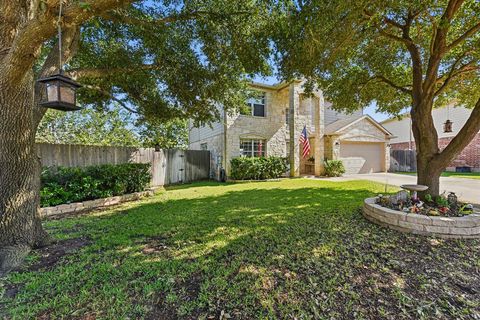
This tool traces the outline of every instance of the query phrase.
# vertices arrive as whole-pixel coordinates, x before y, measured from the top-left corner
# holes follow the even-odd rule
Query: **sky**
[[[377,112],[375,102],[364,108],[364,114],[370,116],[374,119],[379,122],[383,121],[392,117],[391,115],[385,113]],[[268,84],[275,84],[279,82],[280,82],[279,79],[273,76],[268,76],[270,77],[256,77],[253,79],[256,83],[257,82]]]

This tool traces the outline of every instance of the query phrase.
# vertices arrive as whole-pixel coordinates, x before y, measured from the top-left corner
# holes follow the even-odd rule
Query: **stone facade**
[[[265,152],[266,156],[273,156],[290,157],[290,175],[311,174],[322,175],[324,158],[335,159],[335,139],[348,139],[352,141],[372,141],[384,143],[385,151],[389,139],[388,134],[378,128],[379,124],[372,120],[362,120],[332,137],[325,132],[327,125],[340,121],[350,121],[352,116],[339,113],[331,109],[331,104],[324,101],[323,94],[319,89],[311,94],[306,94],[303,89],[303,83],[299,81],[294,82],[275,85],[252,84],[252,89],[263,92],[265,97],[265,117],[238,114],[224,114],[223,119],[219,122],[212,125],[209,131],[206,126],[199,128],[191,127],[190,144],[190,149],[200,149],[205,145],[212,153],[213,168],[217,171],[221,168],[226,168],[228,174],[230,167],[230,160],[241,155],[240,143],[242,139],[266,140]],[[305,125],[307,130],[311,147],[310,154],[305,158],[301,157],[300,135]],[[354,113],[355,119],[364,118],[361,110]],[[389,162],[388,155],[382,155],[382,161]],[[313,162],[307,159],[314,158]],[[214,172],[211,177],[216,177]]]
[[[289,139],[288,128],[286,120],[289,104],[289,91],[287,87],[277,91],[259,88],[257,89],[265,92],[265,117],[259,117],[239,114],[227,115],[226,128],[227,133],[226,138],[227,143],[226,154],[227,161],[226,164],[227,172],[229,169],[230,159],[240,156],[240,139],[257,139],[266,140],[265,152],[267,156],[277,156],[286,157],[288,153],[287,150],[287,144]]]
[[[388,143],[390,134],[377,124],[374,120],[367,116],[360,118],[343,129],[339,130],[333,134],[328,135],[325,142],[326,156],[329,159],[341,159],[340,152],[342,147],[342,143],[351,142],[359,143],[359,148],[361,148],[362,143],[376,143],[381,144],[381,148],[385,151],[380,155],[382,163],[382,171],[388,171],[390,164],[390,158],[389,145]]]

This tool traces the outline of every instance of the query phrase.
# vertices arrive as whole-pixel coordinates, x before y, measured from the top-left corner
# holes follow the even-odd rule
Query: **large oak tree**
[[[287,78],[305,76],[321,87],[337,109],[351,111],[375,101],[380,111],[397,115],[409,106],[417,152],[418,183],[429,186],[428,194],[439,195],[439,175],[480,130],[480,2],[476,0],[428,0],[414,1],[386,0],[351,1],[337,0],[325,1],[307,0],[296,2],[295,6],[285,7],[282,26],[275,35],[275,43],[278,48],[281,73]],[[452,101],[473,109],[467,122],[445,149],[439,150],[438,135],[432,117],[432,108],[444,106]]]
[[[66,72],[84,86],[79,96],[83,103],[94,104],[98,107],[114,102],[131,112],[137,113],[136,117],[157,121],[192,118],[198,122],[206,122],[218,116],[217,103],[227,107],[237,105],[245,88],[245,76],[267,70],[268,43],[258,37],[265,21],[264,7],[260,1],[196,0],[135,1],[131,0],[63,0],[63,12],[60,24],[63,30],[62,46]],[[35,150],[35,136],[38,125],[46,110],[37,105],[43,94],[35,80],[58,72],[58,59],[57,19],[61,0],[0,0],[0,273],[18,265],[32,247],[48,244],[48,236],[42,228],[38,214],[39,202],[39,177],[40,163]]]

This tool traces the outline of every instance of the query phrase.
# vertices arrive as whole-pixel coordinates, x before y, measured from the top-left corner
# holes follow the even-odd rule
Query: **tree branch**
[[[475,61],[470,61],[470,62],[463,65],[457,69],[455,69],[461,59],[457,59],[450,70],[447,77],[443,83],[437,91],[435,92],[435,96],[437,96],[446,89],[446,88],[450,83],[452,79],[461,74],[462,74],[475,71],[480,70],[480,66],[476,65],[474,65]],[[439,80],[445,76],[443,76],[438,79]]]
[[[101,15],[102,18],[115,22],[131,25],[136,25],[148,27],[153,27],[169,23],[180,21],[193,20],[199,17],[204,16],[218,17],[225,18],[230,17],[236,15],[240,15],[251,14],[251,11],[237,11],[230,13],[222,13],[211,11],[200,11],[189,12],[185,12],[168,16],[158,19],[150,21],[137,18],[126,15],[118,11],[108,11]]]
[[[461,152],[480,131],[480,98],[479,98],[467,121],[459,132],[450,142],[444,150],[434,160],[440,163],[444,163],[448,164],[455,158],[457,154]]]
[[[433,97],[435,93],[434,90],[441,60],[447,50],[446,41],[447,36],[450,26],[451,21],[465,0],[450,0],[441,18],[440,23],[435,26],[434,25],[431,46],[430,44],[431,51],[423,84],[423,90],[427,95],[429,97]]]
[[[109,92],[108,91],[101,88],[101,87],[89,85],[85,85],[84,87],[98,92],[108,98],[118,103],[119,103],[119,105],[128,111],[133,113],[138,114],[139,112],[129,107],[125,104],[125,102],[120,99],[116,98],[114,94]]]
[[[144,65],[131,66],[123,68],[85,68],[71,69],[66,72],[68,75],[74,79],[89,78],[97,78],[109,76],[114,75],[120,73],[130,72],[134,72],[140,70],[160,70],[163,66],[156,64],[146,64]]]
[[[21,81],[27,73],[32,67],[34,63],[39,56],[41,48],[45,41],[52,38],[55,34],[56,30],[56,13],[48,9],[45,13],[24,23],[20,28],[13,41],[9,52],[3,59],[2,63],[4,67],[2,71],[5,82],[14,85]],[[73,2],[65,8],[63,16],[63,22],[66,27],[80,26],[84,22],[91,18],[111,9],[126,6],[137,0],[85,0],[82,2]]]
[[[382,82],[386,84],[387,84],[393,88],[398,90],[402,92],[410,95],[412,94],[412,90],[406,88],[406,87],[395,84],[394,82],[382,75],[377,75],[371,78],[374,79],[378,79]]]
[[[478,23],[469,29],[463,34],[458,38],[451,43],[451,44],[447,46],[447,51],[449,51],[458,45],[469,37],[476,33],[476,32],[480,31],[480,22]]]

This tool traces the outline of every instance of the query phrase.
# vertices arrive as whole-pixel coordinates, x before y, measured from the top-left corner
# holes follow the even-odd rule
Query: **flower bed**
[[[480,213],[474,211],[470,214],[460,217],[452,217],[430,216],[422,214],[413,213],[409,213],[384,207],[377,203],[381,197],[368,198],[364,201],[363,214],[368,220],[377,224],[388,227],[392,229],[404,232],[426,235],[436,236],[444,238],[480,238]]]
[[[422,201],[418,198],[414,196],[410,197],[406,191],[401,191],[394,195],[388,196],[379,195],[376,199],[376,203],[384,207],[406,213],[414,213],[422,215],[432,216],[461,217],[473,213],[474,209],[473,204],[463,203],[457,200],[457,196],[452,192],[446,196],[443,194],[434,198],[428,194],[425,197],[425,201]]]

